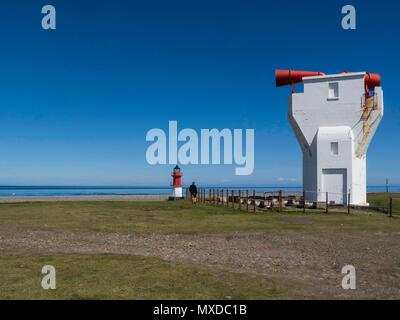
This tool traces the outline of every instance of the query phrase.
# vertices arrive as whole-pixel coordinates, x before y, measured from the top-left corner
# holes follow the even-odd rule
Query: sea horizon
[[[132,195],[167,195],[171,193],[171,186],[97,186],[47,185],[38,186],[32,185],[19,185],[9,186],[5,185],[0,187],[0,197],[27,196],[81,196]],[[302,186],[267,185],[263,186],[245,185],[206,185],[202,186],[198,186],[208,189],[214,188],[217,189],[247,190],[256,190],[256,192],[274,192],[280,190],[284,192],[302,192]],[[367,192],[386,192],[386,185],[371,185],[367,187]],[[389,192],[400,192],[400,185],[392,185],[388,187]],[[183,188],[187,187],[185,184]]]

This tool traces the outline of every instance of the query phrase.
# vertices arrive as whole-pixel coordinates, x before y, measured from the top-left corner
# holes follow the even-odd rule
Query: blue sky
[[[399,155],[400,106],[397,98],[400,66],[398,34],[400,30],[400,5],[393,1],[350,1],[357,8],[357,30],[345,31],[341,27],[343,1],[123,1],[31,1],[13,0],[0,3],[1,44],[0,83],[0,144],[2,152],[0,159],[0,185],[169,185],[171,166],[149,166],[145,158],[147,131],[153,128],[167,129],[169,120],[177,120],[179,128],[232,128],[255,128],[255,171],[251,176],[235,177],[233,166],[183,166],[185,181],[197,180],[200,184],[301,185],[301,153],[287,120],[287,98],[290,88],[274,88],[274,72],[276,68],[312,70],[334,73],[343,70],[381,72],[385,99],[385,115],[368,151],[367,174],[369,185],[382,184],[387,176],[393,184],[400,184]],[[57,8],[57,31],[44,31],[41,27],[41,7],[50,3]]]

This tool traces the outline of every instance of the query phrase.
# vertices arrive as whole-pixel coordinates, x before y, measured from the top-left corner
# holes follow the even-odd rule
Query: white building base
[[[168,198],[171,200],[180,199],[182,199],[183,198],[182,187],[174,187],[172,192],[172,196]]]

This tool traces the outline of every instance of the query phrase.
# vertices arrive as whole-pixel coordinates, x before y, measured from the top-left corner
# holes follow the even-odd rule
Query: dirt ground
[[[30,229],[19,232],[11,228],[0,228],[0,250],[11,251],[50,253],[113,253],[133,255],[154,256],[170,261],[217,268],[230,271],[248,273],[297,285],[305,298],[368,299],[400,299],[400,247],[396,244],[400,243],[400,232],[382,233],[359,232],[350,234],[327,233],[315,235],[299,231],[271,232],[245,232],[206,234],[143,234],[102,232],[75,230],[44,230]],[[357,282],[357,290],[342,290],[341,285],[342,277],[341,268],[349,263],[356,268]],[[297,221],[288,221],[289,224]]]

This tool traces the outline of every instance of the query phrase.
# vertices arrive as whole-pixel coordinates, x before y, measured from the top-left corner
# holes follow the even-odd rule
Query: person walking
[[[196,204],[197,202],[197,188],[195,182],[194,180],[189,188],[189,191],[191,196],[192,204]]]

